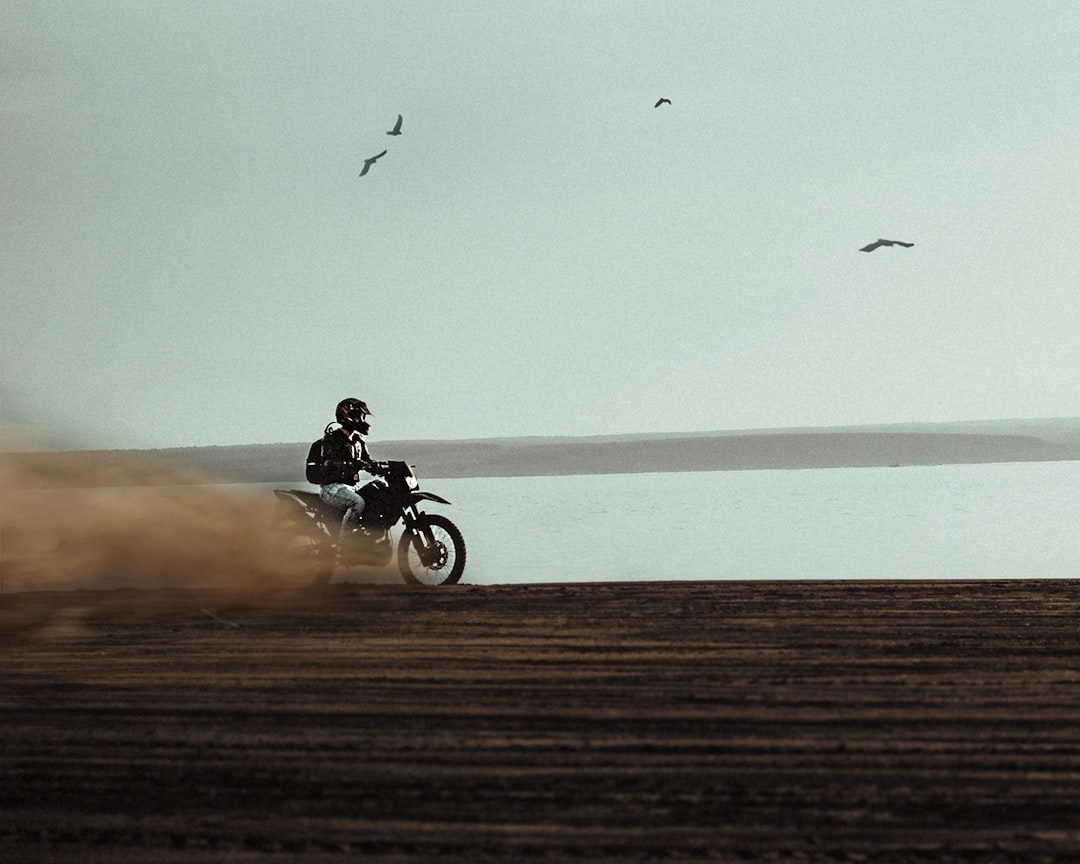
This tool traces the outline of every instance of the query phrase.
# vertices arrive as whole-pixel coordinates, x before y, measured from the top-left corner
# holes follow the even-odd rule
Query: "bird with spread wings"
[[[893,240],[883,239],[879,239],[859,249],[860,251],[869,253],[882,246],[893,246],[912,247],[915,243]]]
[[[363,168],[358,176],[362,177],[367,174],[371,167],[376,161],[387,153],[387,150],[384,150],[377,155],[364,160]]]

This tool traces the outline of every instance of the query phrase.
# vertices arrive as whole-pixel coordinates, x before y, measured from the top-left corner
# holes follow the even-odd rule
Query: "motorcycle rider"
[[[360,470],[373,474],[377,464],[371,459],[364,436],[370,433],[371,426],[367,419],[372,413],[364,401],[351,397],[338,402],[335,413],[337,428],[330,424],[324,433],[322,453],[323,457],[324,481],[320,488],[320,499],[333,507],[344,511],[340,528],[339,541],[359,527],[366,503],[357,490]]]

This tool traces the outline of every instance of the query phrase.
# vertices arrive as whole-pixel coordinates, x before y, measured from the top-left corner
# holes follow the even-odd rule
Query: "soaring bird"
[[[362,177],[368,172],[370,168],[376,161],[387,153],[387,149],[377,154],[377,155],[364,160],[363,168],[358,176]]]
[[[911,247],[915,244],[901,241],[883,239],[879,239],[865,246],[860,248],[860,251],[869,253],[882,246],[894,246]]]
[[[387,132],[388,135],[396,136],[401,134],[402,120],[402,115],[399,114],[395,125],[393,129]]]
[[[662,97],[655,103],[654,108],[658,108],[662,104],[671,104],[671,100],[666,98]]]

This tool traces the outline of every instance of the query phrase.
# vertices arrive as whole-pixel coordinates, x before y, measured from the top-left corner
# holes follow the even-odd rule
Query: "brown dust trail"
[[[217,485],[213,480],[143,458],[114,457],[96,462],[78,453],[35,452],[15,453],[0,453],[0,588],[4,593],[48,590],[216,587],[242,589],[294,585],[307,574],[290,549],[290,535],[282,530],[275,499]]]

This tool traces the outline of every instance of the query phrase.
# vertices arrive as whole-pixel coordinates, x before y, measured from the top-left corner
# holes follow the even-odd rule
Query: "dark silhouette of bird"
[[[387,149],[376,155],[364,160],[363,168],[358,176],[362,177],[368,172],[370,168],[376,161],[387,153]]]
[[[394,136],[401,134],[402,120],[402,115],[399,114],[395,125],[393,129],[387,132],[386,134]]]
[[[894,246],[911,247],[915,244],[896,240],[879,239],[865,246],[860,248],[860,251],[869,253],[882,246]]]
[[[666,98],[662,97],[655,103],[654,108],[658,108],[662,104],[671,104],[671,100]]]

